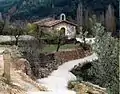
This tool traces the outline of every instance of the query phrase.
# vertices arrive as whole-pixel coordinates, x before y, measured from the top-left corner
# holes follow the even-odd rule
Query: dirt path
[[[84,58],[71,61],[67,62],[60,66],[59,67],[59,68],[51,73],[51,75],[46,78],[40,79],[38,81],[40,84],[45,86],[49,88],[48,89],[51,91],[49,92],[30,92],[29,90],[28,94],[76,94],[75,92],[67,89],[68,82],[72,80],[76,80],[75,74],[74,76],[70,71],[74,66],[79,64],[83,65],[85,63],[83,62],[95,60],[99,58],[95,55],[97,54],[93,54],[91,55]]]

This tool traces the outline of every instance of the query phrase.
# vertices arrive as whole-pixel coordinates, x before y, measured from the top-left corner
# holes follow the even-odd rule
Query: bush
[[[95,70],[98,70],[99,74],[98,76],[100,80],[102,86],[106,87],[110,93],[111,94],[118,94],[119,92],[119,83],[118,85],[119,81],[119,59],[118,61],[119,53],[119,46],[118,48],[119,43],[119,39],[116,38],[116,39],[111,36],[111,33],[104,31],[104,27],[99,24],[95,24],[97,25],[92,29],[98,31],[95,33],[97,33],[94,46],[94,51],[98,54],[99,60],[98,58],[98,63],[100,64],[98,68]]]
[[[19,44],[19,48],[20,52],[24,55],[22,56],[27,59],[30,63],[32,72],[35,77],[39,79],[42,78],[47,77],[52,71],[57,69],[59,65],[60,65],[64,62],[60,62],[62,61],[60,60],[56,58],[55,58],[54,54],[49,54],[47,55],[43,53],[40,53],[43,51],[41,51],[43,47],[44,46],[46,45],[42,43],[42,45],[40,44],[39,43],[37,40],[29,40],[27,41],[21,41]]]
[[[104,31],[104,27],[99,24],[96,24],[93,29],[94,30],[96,31],[96,35],[95,44],[93,46],[94,51],[98,54],[98,58],[100,58],[96,61],[94,61],[93,60],[92,65],[89,69],[81,70],[83,71],[79,70],[76,70],[80,68],[78,66],[77,68],[71,71],[77,76],[82,77],[84,81],[89,81],[95,84],[97,84],[103,87],[107,88],[109,94],[119,94],[119,62],[118,58],[119,54],[118,43],[119,45],[119,40],[112,37],[110,33]]]

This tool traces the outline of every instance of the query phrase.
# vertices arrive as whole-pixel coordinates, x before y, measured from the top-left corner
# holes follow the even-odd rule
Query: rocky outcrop
[[[95,85],[89,82],[83,82],[83,80],[80,84],[80,82],[70,82],[69,86],[67,86],[71,89],[76,91],[77,93],[78,94],[108,94],[106,88],[103,88],[97,85]]]
[[[11,80],[10,84],[7,84],[5,78],[1,76],[3,72],[3,70],[0,70],[0,94],[25,94],[29,91],[37,91],[35,92],[40,91],[46,91],[47,89],[47,88],[34,81],[28,76],[24,73],[20,71],[17,71],[13,69],[11,71]]]
[[[13,52],[13,49],[10,49],[9,47],[9,51],[3,51],[5,52],[1,53],[1,57],[0,62],[2,58],[2,62],[4,66],[3,68],[0,68],[0,94],[27,94],[25,93],[31,90],[32,91],[45,91],[48,89],[46,88],[43,86],[42,86],[35,81],[33,80],[29,77],[31,74],[31,68],[29,62],[25,59],[24,58],[18,59],[18,55],[15,53],[18,51],[15,51],[16,50],[13,46],[14,50]],[[8,73],[10,76],[10,80],[8,84],[8,81]],[[10,60],[13,59],[15,60]],[[14,61],[17,60],[16,62]],[[8,65],[9,63],[9,67]],[[6,75],[7,73],[7,77]]]
[[[32,77],[33,76],[32,73],[30,64],[26,59],[22,58],[20,59],[15,62],[15,66],[16,70],[23,70],[21,71],[25,73],[29,76]]]

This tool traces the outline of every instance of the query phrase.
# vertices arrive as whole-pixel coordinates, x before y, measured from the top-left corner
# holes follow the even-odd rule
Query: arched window
[[[63,26],[60,30],[61,34],[64,34],[65,36],[65,28]]]

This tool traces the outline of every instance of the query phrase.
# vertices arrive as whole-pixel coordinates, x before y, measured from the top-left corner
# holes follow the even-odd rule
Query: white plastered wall
[[[65,23],[61,23],[59,24],[55,26],[54,25],[54,29],[59,30],[61,30],[61,28],[65,28],[65,35],[69,37],[67,38],[74,38],[76,33],[76,27],[72,25]]]

